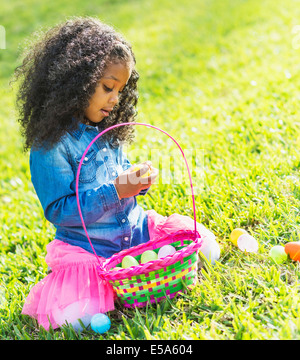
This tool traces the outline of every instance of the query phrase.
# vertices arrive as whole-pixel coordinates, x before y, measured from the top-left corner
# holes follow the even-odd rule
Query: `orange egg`
[[[286,244],[285,245],[285,250],[286,254],[288,254],[291,259],[295,261],[300,261],[300,242],[290,242]]]

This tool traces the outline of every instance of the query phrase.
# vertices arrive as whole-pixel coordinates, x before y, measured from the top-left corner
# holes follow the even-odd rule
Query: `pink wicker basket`
[[[161,301],[167,297],[172,298],[179,292],[184,291],[197,282],[197,269],[198,251],[202,244],[202,239],[196,228],[196,210],[191,175],[186,158],[182,149],[175,139],[166,132],[152,125],[141,123],[130,122],[128,123],[117,124],[106,129],[97,135],[90,143],[82,156],[77,172],[76,181],[76,194],[78,209],[84,230],[91,247],[98,261],[98,272],[101,279],[110,282],[122,304],[126,307],[140,307]],[[108,131],[114,128],[127,125],[141,125],[156,129],[168,135],[176,144],[179,148],[183,156],[188,172],[192,193],[194,220],[194,230],[180,230],[175,233],[162,236],[115,254],[101,263],[96,253],[88,234],[82,214],[80,204],[78,190],[80,170],[84,159],[89,149],[98,138]],[[143,252],[147,250],[151,250],[158,252],[161,247],[170,244],[177,250],[174,254],[145,263],[127,268],[121,268],[122,259],[127,255],[134,256],[138,262]]]

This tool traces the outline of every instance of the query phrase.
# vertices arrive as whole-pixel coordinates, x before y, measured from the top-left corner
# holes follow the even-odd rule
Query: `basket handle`
[[[194,222],[195,240],[197,236],[196,215],[196,210],[194,193],[192,181],[189,167],[184,153],[182,149],[176,140],[170,135],[165,131],[155,126],[149,124],[132,122],[126,122],[128,123],[123,123],[112,125],[114,126],[109,127],[98,134],[90,143],[87,147],[81,158],[77,172],[76,177],[76,196],[79,213],[84,230],[90,245],[98,261],[100,268],[102,268],[102,265],[99,259],[93,246],[87,231],[83,217],[80,205],[78,188],[79,184],[79,176],[82,164],[85,157],[88,151],[95,141],[107,132],[113,129],[121,126],[130,125],[140,125],[149,127],[160,131],[168,136],[173,140],[178,147],[181,152],[185,162],[187,169],[189,177],[192,194],[193,206]]]

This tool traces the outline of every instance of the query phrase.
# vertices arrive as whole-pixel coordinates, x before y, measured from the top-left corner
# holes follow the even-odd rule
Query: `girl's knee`
[[[71,324],[75,331],[81,330],[82,332],[83,328],[79,321],[80,320],[86,328],[90,324],[92,316],[98,312],[98,305],[99,299],[95,299],[91,298],[92,299],[83,299],[70,304],[63,308],[56,307],[53,311],[53,316],[55,321],[59,327],[65,324]]]

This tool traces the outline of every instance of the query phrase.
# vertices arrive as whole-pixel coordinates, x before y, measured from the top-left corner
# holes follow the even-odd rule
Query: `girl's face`
[[[132,69],[131,65],[120,63],[116,63],[108,66],[105,71],[96,88],[95,92],[89,101],[89,106],[85,110],[84,114],[87,119],[94,123],[99,123],[113,110],[114,106],[118,103],[119,99],[119,93],[123,90],[127,83],[131,75]]]

